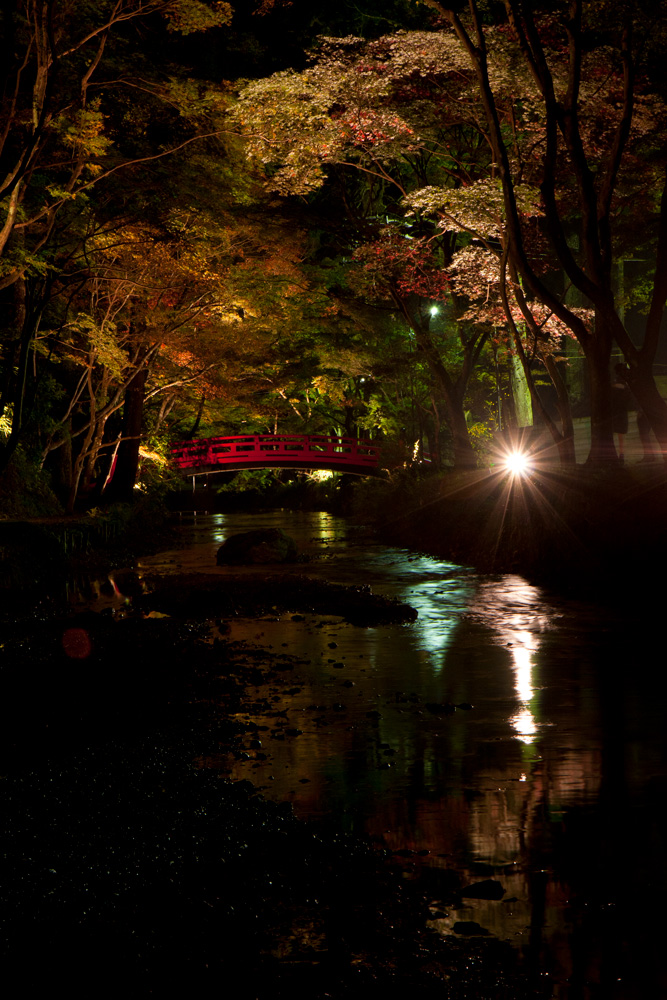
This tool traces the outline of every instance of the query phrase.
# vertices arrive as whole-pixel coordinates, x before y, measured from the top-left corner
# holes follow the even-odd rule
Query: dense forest
[[[0,4],[0,850],[0,950],[6,979],[39,996],[46,974],[74,997],[368,998],[438,1000],[621,1000],[667,996],[663,925],[652,913],[667,884],[665,677],[658,654],[664,602],[656,567],[667,559],[667,0],[64,0],[7,0]],[[254,467],[206,465],[232,446],[209,438],[265,436]],[[519,471],[506,460],[523,445],[536,460]],[[313,436],[308,465],[292,436]]]
[[[660,392],[661,328],[667,291],[667,109],[661,62],[665,46],[664,3],[608,0],[424,2],[364,0],[333,5],[277,0],[89,0],[16,0],[0,10],[3,82],[0,129],[0,496],[4,514],[70,511],[120,499],[168,481],[168,448],[179,439],[238,433],[338,433],[378,440],[388,469],[428,453],[435,468],[469,469],[484,461],[498,433],[534,420],[547,430],[562,465],[574,464],[573,419],[591,419],[591,464],[615,463],[611,383],[615,363],[664,451],[667,447],[667,406]]]

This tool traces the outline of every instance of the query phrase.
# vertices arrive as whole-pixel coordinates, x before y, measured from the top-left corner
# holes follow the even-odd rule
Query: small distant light
[[[438,314],[440,310],[438,306],[434,305],[430,307],[430,314],[432,317]]]
[[[529,457],[526,453],[520,452],[512,452],[505,460],[505,466],[513,475],[523,475],[530,471],[531,467],[531,462]]]

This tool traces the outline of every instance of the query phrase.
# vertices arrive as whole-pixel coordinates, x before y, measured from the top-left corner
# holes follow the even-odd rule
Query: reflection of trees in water
[[[414,626],[385,635],[379,630],[355,630],[343,671],[332,680],[303,676],[300,691],[284,699],[290,721],[270,720],[272,731],[298,723],[304,734],[278,744],[261,737],[272,754],[279,746],[285,760],[268,762],[266,772],[239,765],[238,777],[275,775],[276,796],[292,798],[299,815],[332,816],[347,829],[364,830],[390,849],[431,852],[406,863],[440,870],[444,886],[452,868],[466,881],[495,877],[506,890],[502,901],[465,899],[463,908],[444,907],[449,914],[436,928],[448,934],[456,920],[472,920],[523,950],[539,974],[549,971],[581,1000],[593,1000],[594,993],[615,1000],[660,995],[662,946],[646,900],[666,889],[664,868],[665,824],[658,806],[665,794],[665,684],[646,621],[633,629],[598,609],[550,604],[542,592],[516,577],[474,581],[467,609],[447,634],[444,654],[409,637]],[[319,648],[301,647],[303,655],[326,663],[332,638],[338,643],[335,659],[344,653],[345,627],[298,633]],[[640,973],[652,989],[624,993],[613,977],[624,974],[624,955],[643,955]],[[474,710],[432,715],[428,703],[471,704]],[[282,637],[290,640],[289,652],[297,652],[296,635],[270,638],[277,650]],[[327,712],[308,712],[309,704],[327,703]],[[414,574],[405,587],[421,587],[422,575]],[[329,707],[338,698],[347,709],[339,714]],[[367,709],[377,707],[379,718],[365,719]],[[354,680],[354,688],[342,688],[342,679]]]
[[[446,933],[455,919],[473,919],[500,937],[511,938],[535,964],[536,970],[551,970],[561,981],[584,970],[594,983],[602,980],[612,952],[596,933],[586,945],[589,932],[579,910],[578,883],[585,885],[595,845],[568,821],[573,815],[595,813],[603,782],[604,734],[601,730],[600,693],[586,655],[577,663],[576,646],[568,645],[565,664],[560,652],[557,616],[542,600],[540,592],[514,577],[481,584],[471,615],[477,625],[455,640],[448,654],[457,660],[457,677],[468,669],[471,698],[481,709],[504,702],[507,713],[488,720],[488,732],[467,744],[467,765],[461,768],[461,784],[472,792],[453,804],[451,796],[437,818],[445,825],[437,833],[426,820],[435,812],[426,802],[417,824],[425,837],[413,839],[416,850],[436,841],[457,858],[485,862],[505,887],[505,899],[518,898],[515,902],[466,901],[465,912],[458,909],[452,918],[441,920],[438,929]],[[477,672],[473,665],[482,649],[485,663]],[[556,651],[557,670],[550,669],[549,659]],[[554,686],[545,696],[544,684]]]
[[[538,746],[542,757],[533,767],[524,820],[525,863],[531,875],[533,955],[543,963],[551,961],[562,979],[567,975],[577,996],[592,997],[591,988],[603,991],[600,995],[622,998],[665,995],[664,946],[657,922],[651,919],[656,895],[665,890],[664,852],[667,832],[659,805],[667,789],[664,762],[664,680],[660,673],[642,666],[652,660],[655,643],[644,623],[641,630],[613,620],[598,608],[587,622],[577,621],[578,634],[558,636],[543,658],[541,703],[545,715],[554,725],[543,732]],[[654,768],[647,767],[647,758],[654,760]]]

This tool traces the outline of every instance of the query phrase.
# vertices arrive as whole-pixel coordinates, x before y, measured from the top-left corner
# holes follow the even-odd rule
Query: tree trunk
[[[463,405],[465,393],[472,368],[472,362],[481,346],[481,342],[464,344],[464,362],[459,376],[455,380],[449,373],[428,328],[429,316],[420,315],[417,309],[411,310],[405,298],[394,291],[394,301],[402,313],[414,334],[418,351],[422,353],[430,370],[435,384],[442,394],[448,422],[452,437],[454,457],[454,467],[458,469],[473,469],[477,467],[477,459],[470,439]]]
[[[431,460],[435,468],[440,469],[441,465],[441,422],[439,409],[434,395],[431,396],[431,410],[433,425],[432,436],[429,434],[429,449],[431,456]]]
[[[667,464],[667,408],[664,400],[660,394],[656,385],[652,370],[652,364],[649,360],[648,364],[641,364],[636,368],[631,370],[629,381],[630,388],[650,424],[659,444],[663,459]]]
[[[428,331],[413,324],[418,347],[424,354],[435,382],[442,394],[452,439],[454,467],[458,469],[473,469],[477,467],[477,459],[470,438],[464,411],[464,395],[468,380],[463,374],[455,381],[450,375],[442,361]]]
[[[617,461],[617,455],[614,443],[612,419],[610,378],[609,369],[611,354],[611,340],[602,334],[596,321],[596,334],[587,346],[586,355],[589,379],[591,410],[591,446],[587,462],[598,465],[611,464]]]
[[[558,408],[561,421],[561,439],[556,441],[561,465],[568,466],[576,464],[576,456],[574,442],[574,430],[569,398],[566,386],[558,370],[558,365],[550,355],[544,355],[543,360],[557,394]]]
[[[143,366],[134,376],[126,388],[123,416],[122,439],[118,450],[116,465],[106,498],[122,502],[131,502],[138,472],[145,389],[148,371]]]
[[[88,450],[94,435],[95,425],[94,415],[93,415],[88,429],[82,442],[80,450],[73,463],[72,468],[72,475],[66,505],[66,513],[73,513],[77,498],[83,470],[88,454]]]
[[[169,416],[178,398],[176,393],[173,393],[165,398],[164,397],[160,406],[153,430],[153,435],[157,435]]]
[[[475,469],[477,465],[477,457],[470,439],[463,403],[463,392],[457,391],[455,387],[447,387],[441,384],[447,416],[452,438],[454,465],[455,469]]]
[[[187,439],[194,439],[198,432],[201,422],[203,416],[206,399],[205,393],[202,393],[194,423],[187,435]]]
[[[95,430],[89,446],[87,455],[82,475],[82,484],[83,490],[87,493],[93,488],[96,475],[96,469],[104,437],[107,419],[107,415],[101,414],[96,423]]]
[[[0,397],[0,417],[9,404],[12,409],[11,428],[6,440],[0,447],[0,474],[5,471],[19,442],[23,428],[23,416],[26,384],[30,352],[35,331],[32,317],[28,314],[25,278],[22,278],[15,282],[10,291],[11,299],[8,322],[6,327],[10,338],[5,350]]]
[[[515,360],[520,361],[533,406],[541,416],[558,450],[560,463],[562,466],[576,464],[573,426],[567,390],[558,372],[556,363],[549,354],[541,355],[542,360],[557,391],[559,412],[562,424],[561,432],[544,405],[538,392],[519,332],[507,307],[506,313],[517,353]],[[515,394],[511,393],[513,404],[516,403]],[[515,370],[514,365],[511,369],[511,375]]]
[[[514,355],[511,359],[510,377],[511,389],[513,394],[518,426],[520,428],[532,427],[534,422],[533,413],[533,401],[534,393],[528,365],[525,357]]]

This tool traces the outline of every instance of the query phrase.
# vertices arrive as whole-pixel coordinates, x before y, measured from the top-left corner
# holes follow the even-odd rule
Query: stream
[[[252,528],[279,526],[292,535],[309,560],[288,570],[339,584],[368,585],[374,592],[412,604],[420,615],[414,623],[368,628],[346,624],[335,616],[278,614],[226,622],[227,637],[299,657],[286,685],[270,683],[250,692],[239,721],[257,724],[259,736],[237,760],[206,758],[203,765],[252,782],[267,798],[291,803],[298,817],[368,836],[402,860],[404,879],[419,880],[431,900],[431,929],[440,934],[494,935],[513,944],[538,976],[549,977],[553,997],[622,999],[667,996],[662,921],[657,915],[666,890],[664,797],[667,790],[661,624],[651,616],[563,599],[513,576],[484,577],[467,568],[370,541],[327,512],[183,515],[183,547],[139,560],[138,573],[240,572],[215,565],[215,551],[226,536]],[[447,903],[453,872],[465,884],[479,885],[454,908]],[[282,567],[244,567],[243,573],[285,573]],[[99,596],[95,610],[114,598]],[[269,701],[274,711],[252,710]]]

